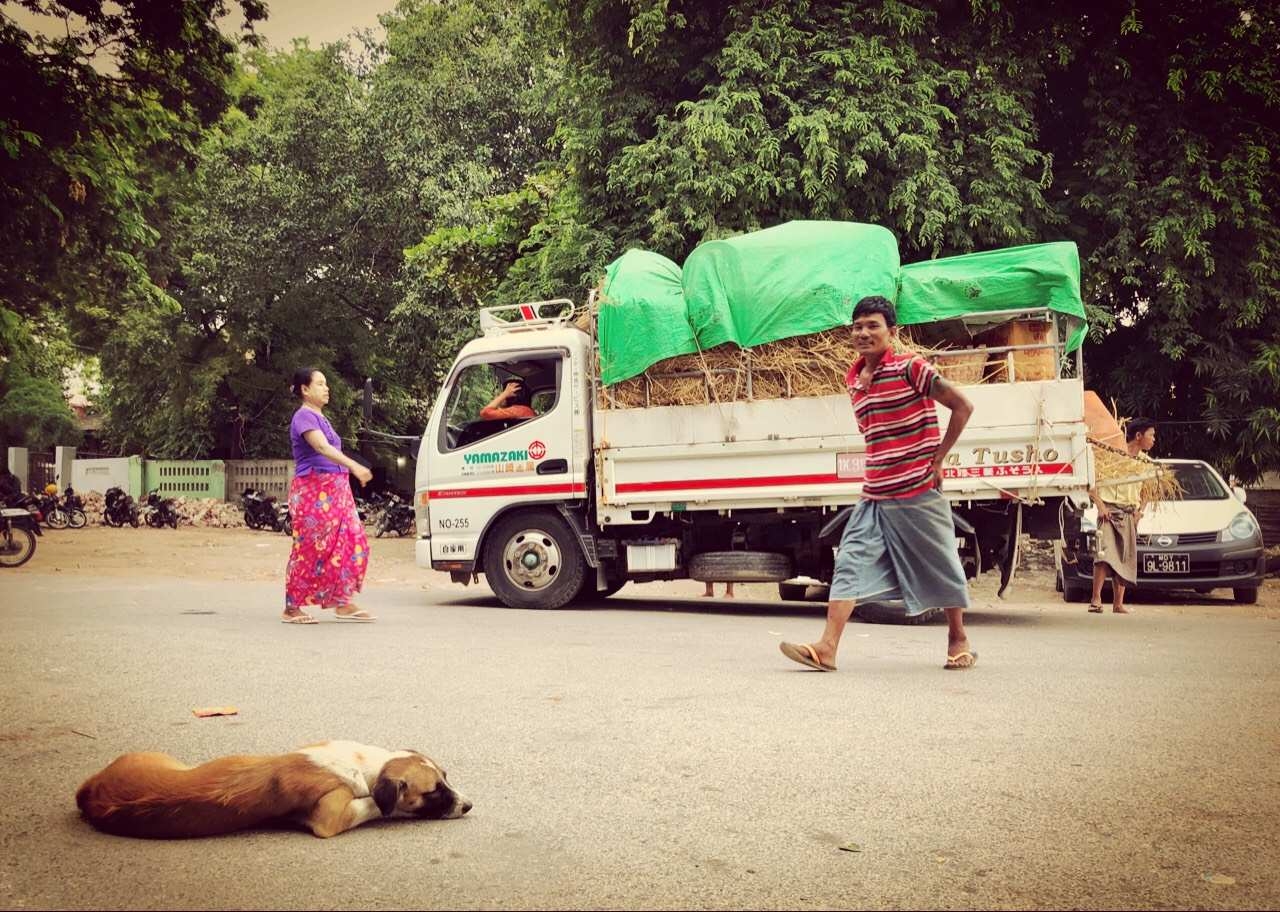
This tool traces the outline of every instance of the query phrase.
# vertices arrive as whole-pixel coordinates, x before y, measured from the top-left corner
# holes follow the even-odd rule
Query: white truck
[[[418,450],[414,501],[417,518],[416,563],[449,574],[456,583],[471,583],[482,572],[498,598],[510,607],[553,608],[614,593],[627,583],[689,577],[701,581],[777,581],[783,598],[801,596],[807,585],[829,583],[843,510],[859,498],[866,451],[846,395],[639,408],[611,407],[597,375],[593,337],[572,322],[573,303],[562,300],[481,309],[482,336],[464,345],[447,377]],[[1056,531],[1061,498],[1086,493],[1094,476],[1085,425],[1082,365],[1077,350],[1072,377],[1056,330],[1042,347],[1054,347],[1058,367],[1055,379],[997,382],[964,387],[976,410],[947,462],[943,492],[953,503],[959,553],[970,577],[998,567],[1004,589],[1013,573],[1023,522]],[[511,379],[521,379],[533,393],[533,419],[478,420],[478,412]],[[1017,316],[1053,320],[1047,311],[1033,309],[985,316],[989,319]]]

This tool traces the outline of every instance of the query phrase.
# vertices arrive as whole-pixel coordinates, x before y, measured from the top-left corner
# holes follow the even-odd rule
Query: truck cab
[[[468,343],[457,356],[437,399],[419,449],[414,502],[418,520],[417,565],[450,572],[457,581],[468,581],[483,568],[483,546],[504,517],[543,505],[562,518],[585,507],[590,462],[590,379],[586,368],[592,349],[592,338],[567,320],[573,303],[562,300],[484,309],[481,314],[482,336]],[[502,545],[512,584],[530,592],[540,592],[555,583],[566,562],[560,548],[537,540],[538,524],[515,530]],[[532,394],[533,418],[484,420],[479,413],[511,379],[523,382]]]

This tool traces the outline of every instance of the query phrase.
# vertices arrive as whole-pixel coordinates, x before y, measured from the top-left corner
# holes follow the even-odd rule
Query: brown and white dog
[[[423,754],[407,750],[392,751],[348,741],[324,741],[283,755],[222,757],[192,768],[165,754],[146,752],[124,754],[86,781],[77,791],[76,802],[84,817],[97,828],[112,834],[148,838],[187,838],[227,833],[282,819],[304,823],[317,837],[328,838],[380,817],[443,819],[462,817],[473,804],[449,786],[445,771]]]

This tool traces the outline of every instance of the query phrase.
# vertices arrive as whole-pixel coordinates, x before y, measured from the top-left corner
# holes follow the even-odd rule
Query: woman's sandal
[[[317,619],[305,612],[300,611],[296,613],[286,613],[282,615],[281,621],[286,624],[303,625],[318,624]]]
[[[1104,609],[1102,605],[1095,603],[1091,603],[1088,609],[1088,613],[1103,613]]]
[[[342,613],[335,607],[334,612],[335,619],[339,621],[350,622],[372,622],[376,620],[376,616],[371,615],[370,613],[362,609],[358,609],[352,612]]]

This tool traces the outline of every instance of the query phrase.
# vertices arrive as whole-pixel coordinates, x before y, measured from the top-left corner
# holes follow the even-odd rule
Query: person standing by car
[[[282,620],[289,624],[314,624],[317,620],[303,609],[310,604],[333,609],[338,620],[370,622],[376,618],[350,601],[362,588],[368,564],[369,548],[364,527],[358,516],[347,475],[352,473],[363,486],[371,480],[372,472],[343,453],[341,439],[322,412],[330,397],[325,375],[315,368],[304,368],[295,372],[291,391],[301,401],[290,424],[290,440],[296,467],[288,498],[294,538],[286,575],[286,602]]]
[[[1103,613],[1101,595],[1109,569],[1112,579],[1113,613],[1124,614],[1133,613],[1124,604],[1125,588],[1137,581],[1137,527],[1146,505],[1142,495],[1143,481],[1108,485],[1099,485],[1090,490],[1090,497],[1098,511],[1097,553],[1094,558],[1092,595],[1088,612]],[[1156,425],[1146,418],[1134,418],[1126,425],[1126,446],[1131,458],[1150,461],[1146,454],[1155,446]]]
[[[956,548],[955,528],[949,503],[940,492],[944,460],[970,418],[974,407],[967,397],[941,377],[936,368],[919,355],[894,353],[893,342],[897,334],[895,306],[883,296],[863,297],[853,309],[851,335],[859,356],[845,377],[858,428],[866,440],[866,474],[861,497],[848,519],[836,556],[826,626],[822,638],[812,644],[780,643],[783,654],[794,661],[820,671],[834,671],[840,637],[859,600],[902,597],[912,611],[944,607],[949,626],[946,669],[968,669],[976,663],[963,623],[963,613],[969,602],[965,575]],[[947,407],[951,413],[945,434],[940,439],[935,401]]]

